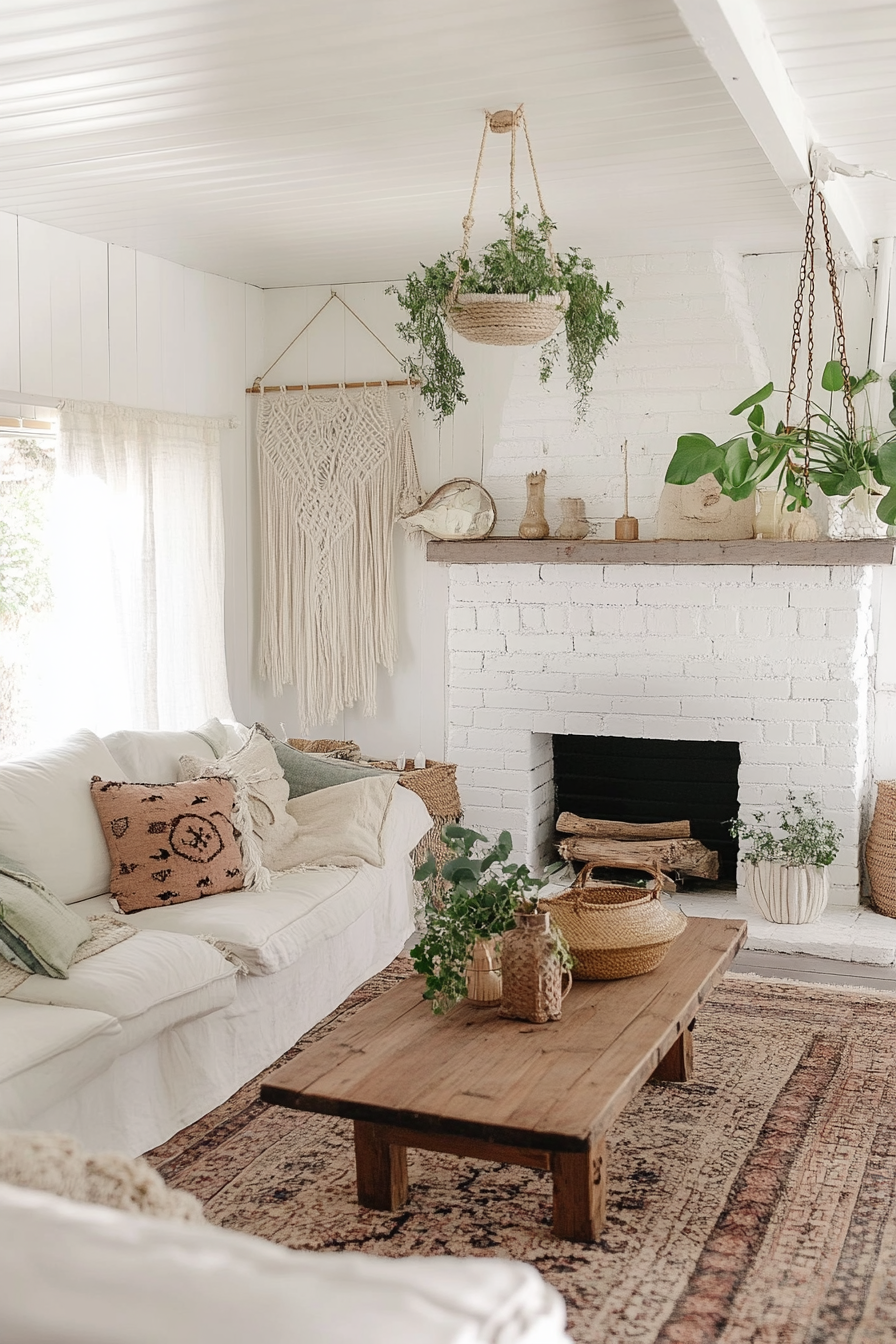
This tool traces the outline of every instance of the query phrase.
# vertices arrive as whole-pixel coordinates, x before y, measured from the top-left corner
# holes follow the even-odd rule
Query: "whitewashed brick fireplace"
[[[532,863],[547,856],[554,820],[552,734],[570,734],[701,741],[724,740],[740,743],[739,801],[741,809],[778,808],[789,788],[815,790],[845,836],[832,872],[831,904],[855,906],[860,896],[860,834],[869,794],[870,714],[873,663],[871,566],[545,563],[466,563],[449,565],[449,757],[458,763],[468,823],[488,829],[508,828]]]

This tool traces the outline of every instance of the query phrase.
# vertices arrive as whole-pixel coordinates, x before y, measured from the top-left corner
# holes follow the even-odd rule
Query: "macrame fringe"
[[[258,417],[263,553],[262,592],[261,672],[278,695],[288,683],[295,686],[300,732],[334,720],[342,709],[360,702],[364,715],[375,714],[377,667],[394,670],[397,648],[392,592],[392,532],[395,519],[420,496],[406,408],[396,431],[384,386],[367,388],[267,394],[260,398]]]
[[[239,976],[249,975],[248,965],[225,943],[206,933],[197,935],[198,940],[208,944],[215,948],[230,963],[234,965]]]

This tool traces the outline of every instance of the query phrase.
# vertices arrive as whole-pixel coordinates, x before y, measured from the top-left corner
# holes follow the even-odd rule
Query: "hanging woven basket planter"
[[[584,419],[596,360],[608,343],[617,340],[618,329],[609,285],[599,284],[591,261],[573,249],[565,255],[556,253],[553,241],[554,225],[546,212],[523,106],[513,111],[487,112],[460,249],[408,276],[404,289],[390,287],[409,319],[397,325],[398,333],[416,348],[416,354],[403,363],[407,373],[421,381],[421,396],[440,422],[452,414],[457,404],[467,401],[463,388],[464,369],[448,338],[449,329],[473,343],[513,347],[544,344],[541,357],[541,379],[547,380],[560,354],[559,346],[551,339],[564,325],[571,387],[576,395],[577,419]],[[469,256],[473,213],[489,133],[510,135],[510,209],[502,217],[509,235],[486,246],[477,260]],[[519,202],[516,184],[517,131],[523,132],[539,208],[537,219]]]
[[[453,329],[472,342],[505,346],[537,344],[553,335],[559,326],[569,305],[569,295],[565,291],[559,294],[534,296],[510,294],[493,295],[470,293],[460,294],[446,305],[446,320]]]

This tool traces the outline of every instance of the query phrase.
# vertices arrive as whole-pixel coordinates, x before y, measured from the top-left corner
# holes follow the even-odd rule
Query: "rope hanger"
[[[262,386],[263,380],[268,374],[333,301],[337,300],[365,329],[400,366],[402,361],[381,339],[336,291],[332,290],[330,296],[260,376],[255,379],[252,386],[246,389],[247,395],[259,395],[266,392],[316,390],[327,390],[339,388],[355,388],[371,386],[402,387],[419,386],[419,380],[408,379],[310,384]]]

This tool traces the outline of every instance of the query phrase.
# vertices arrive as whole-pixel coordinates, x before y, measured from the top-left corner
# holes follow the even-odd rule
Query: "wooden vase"
[[[502,995],[502,977],[501,964],[497,951],[497,939],[493,937],[488,939],[480,939],[474,944],[466,973],[467,993],[467,1002],[478,1007],[494,1007],[500,1003]]]
[[[518,913],[514,916],[516,927],[503,934],[502,949],[502,973],[503,987],[500,1016],[537,1023],[560,1019],[563,994],[561,970],[550,933],[550,913],[537,912],[530,914]]]
[[[518,535],[524,539],[546,539],[551,533],[544,511],[546,476],[546,470],[527,474],[527,506],[518,530]]]

